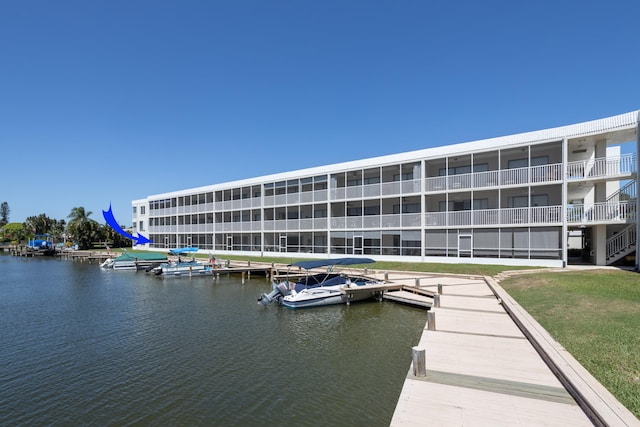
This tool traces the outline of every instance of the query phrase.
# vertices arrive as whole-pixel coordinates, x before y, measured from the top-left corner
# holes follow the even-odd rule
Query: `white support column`
[[[568,154],[568,141],[566,137],[564,137],[562,145],[562,216],[561,214],[562,222],[562,257],[563,267],[568,266],[568,237],[567,214],[568,199],[567,182]]]
[[[593,254],[592,260],[595,265],[602,266],[606,266],[606,242],[607,240],[606,225],[597,225],[592,228],[591,243],[591,250]]]
[[[638,115],[636,127],[636,134],[637,138],[636,145],[636,157],[635,161],[636,183],[636,230],[640,230],[640,199],[637,195],[637,190],[640,189],[640,111]],[[635,271],[640,271],[640,256],[638,256],[638,244],[636,240]]]

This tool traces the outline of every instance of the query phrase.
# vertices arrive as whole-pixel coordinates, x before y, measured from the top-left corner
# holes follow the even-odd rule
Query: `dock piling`
[[[430,310],[427,313],[427,329],[431,331],[435,331],[436,329],[436,325],[435,312],[434,312]]]
[[[412,349],[412,357],[413,375],[419,377],[426,377],[426,353],[425,349],[415,346]]]
[[[437,285],[437,293],[441,295],[443,290],[442,285],[443,284],[439,283]]]
[[[433,297],[434,303],[433,301],[433,306],[436,307],[440,307],[440,294],[434,294]]]

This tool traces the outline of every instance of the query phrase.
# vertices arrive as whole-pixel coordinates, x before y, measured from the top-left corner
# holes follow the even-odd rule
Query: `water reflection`
[[[145,273],[102,270],[96,265],[56,260],[29,260],[0,255],[1,280],[0,285],[0,343],[0,419],[10,424],[88,424],[111,425],[131,424],[248,425],[388,425],[410,362],[410,348],[417,343],[426,317],[422,311],[388,303],[372,302],[294,310],[276,306],[264,307],[256,303],[256,296],[269,289],[268,281],[259,276],[243,283],[235,276],[165,280]],[[371,392],[376,392],[376,403],[372,405]]]

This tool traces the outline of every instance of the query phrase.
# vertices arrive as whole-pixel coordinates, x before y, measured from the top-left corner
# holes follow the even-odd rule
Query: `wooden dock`
[[[106,251],[86,250],[63,250],[61,251],[56,251],[56,256],[61,259],[68,259],[76,261],[87,262],[96,262],[101,263],[109,258],[114,258],[120,255],[115,253],[110,253]]]
[[[390,426],[421,425],[448,426],[591,426],[595,425],[624,426],[639,426],[640,422],[557,343],[491,278],[435,277],[420,279],[420,286],[437,294],[438,305],[430,308],[427,322],[419,343],[413,350],[414,360],[405,381]]]
[[[425,295],[408,290],[402,289],[388,291],[383,294],[383,299],[403,304],[416,306],[428,309],[432,308],[433,302],[433,298]]]

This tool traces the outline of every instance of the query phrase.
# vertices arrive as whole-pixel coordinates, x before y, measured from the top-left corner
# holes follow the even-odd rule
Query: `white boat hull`
[[[163,264],[155,269],[154,270],[157,276],[166,277],[185,277],[206,276],[211,275],[215,272],[212,268],[201,263],[172,263],[168,264]]]
[[[358,291],[351,294],[348,293],[349,285],[344,285],[325,287],[320,287],[305,289],[299,292],[292,291],[289,295],[283,297],[281,303],[288,308],[303,308],[330,305],[342,304],[369,299],[374,297],[380,289],[376,287],[369,292],[364,289],[369,285],[365,284],[363,285],[351,285],[353,288],[357,287]]]

